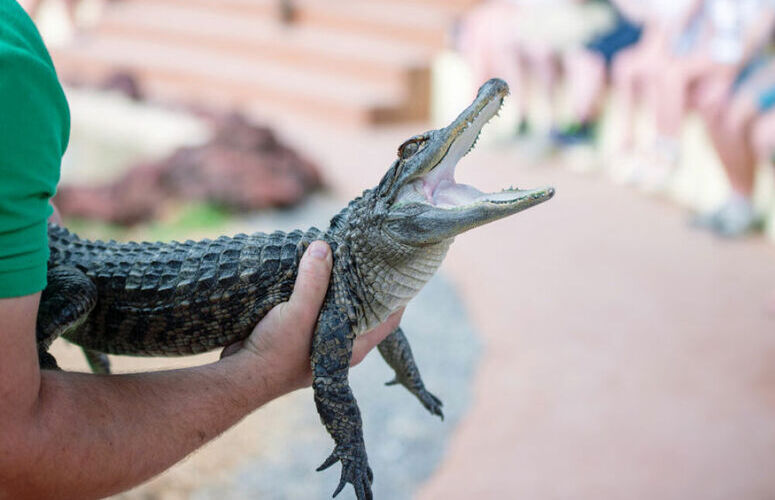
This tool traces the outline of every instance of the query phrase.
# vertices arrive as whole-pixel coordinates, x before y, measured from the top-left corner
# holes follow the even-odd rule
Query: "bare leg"
[[[77,27],[77,18],[76,13],[80,0],[65,0],[65,4],[67,15],[68,15],[68,19],[73,27]]]
[[[710,136],[722,162],[732,187],[735,192],[745,197],[749,197],[753,194],[756,159],[749,139],[751,125],[756,116],[756,107],[752,97],[746,93],[738,96],[730,105],[728,109],[722,110],[712,104],[707,105],[702,111]]]
[[[689,60],[678,60],[667,68],[660,76],[657,81],[660,102],[656,109],[657,126],[660,134],[667,137],[677,137],[680,133],[684,118],[688,109],[689,97],[692,89],[702,77],[706,71],[706,67],[700,63]]]
[[[589,122],[597,116],[606,82],[605,65],[604,60],[588,50],[578,50],[566,54],[564,58],[565,79],[571,83],[568,87],[568,93],[573,121],[580,123]]]
[[[770,161],[775,160],[775,109],[772,109],[767,112],[757,117],[751,127],[751,138],[752,146],[757,158]]]
[[[636,103],[655,93],[648,91],[656,85],[653,70],[655,60],[661,55],[664,60],[664,55],[659,52],[660,45],[656,35],[647,29],[641,42],[634,47],[621,52],[614,60],[612,76],[612,85],[615,94],[619,96],[620,110],[624,116],[626,125],[622,147],[626,150],[632,150],[634,145],[634,122]]]
[[[756,228],[758,221],[752,204],[756,164],[755,154],[751,146],[750,135],[751,125],[757,114],[756,104],[752,95],[744,92],[738,94],[731,103],[706,101],[701,103],[700,110],[704,117],[711,137],[732,187],[733,193],[728,200],[712,213],[699,218],[697,222],[722,236],[733,237],[742,235]],[[718,91],[712,89],[705,89],[711,96]]]
[[[635,102],[635,61],[638,53],[637,49],[632,49],[623,52],[615,58],[614,62],[612,83],[613,91],[618,97],[619,110],[624,117],[625,125],[622,143],[622,149],[627,150],[632,150],[634,142],[633,122],[634,118]]]
[[[548,108],[550,113],[549,122],[553,127],[556,123],[556,92],[560,76],[560,64],[559,57],[552,48],[543,44],[524,44],[522,48],[523,54],[523,59],[528,70],[537,80],[542,91],[543,97],[549,104]]]
[[[502,78],[508,82],[512,91],[518,119],[523,119],[525,98],[523,87],[523,75],[519,44],[513,29],[517,22],[520,11],[518,7],[509,3],[494,2],[483,4],[472,10],[462,22],[458,47],[471,67],[476,85],[496,76]]]

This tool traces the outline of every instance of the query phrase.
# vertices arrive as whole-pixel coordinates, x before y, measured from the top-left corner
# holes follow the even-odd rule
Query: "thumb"
[[[331,250],[327,243],[320,241],[314,241],[309,246],[300,260],[297,276],[292,294],[288,302],[286,312],[289,317],[295,318],[303,324],[314,324],[324,301],[330,278],[333,261]]]

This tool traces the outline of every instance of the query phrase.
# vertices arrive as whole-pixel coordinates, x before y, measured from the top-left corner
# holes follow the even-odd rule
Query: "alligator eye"
[[[402,159],[406,160],[412,156],[417,152],[419,148],[419,144],[413,140],[412,142],[408,142],[402,145],[399,150],[399,155]]]

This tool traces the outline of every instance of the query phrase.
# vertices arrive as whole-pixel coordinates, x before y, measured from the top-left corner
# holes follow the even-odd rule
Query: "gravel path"
[[[437,275],[407,309],[403,323],[427,386],[444,401],[445,418],[443,422],[427,413],[415,398],[400,386],[384,387],[383,383],[392,378],[392,371],[375,351],[351,374],[351,383],[363,415],[366,441],[371,465],[375,475],[374,489],[375,497],[397,499],[410,498],[419,485],[429,477],[441,459],[450,436],[470,400],[470,386],[479,347],[459,298],[446,279]],[[332,442],[322,426],[315,410],[311,389],[292,395],[292,402],[282,416],[285,420],[281,437],[275,436],[278,445],[273,455],[257,457],[230,472],[229,480],[194,491],[190,497],[199,500],[219,500],[251,498],[274,499],[328,499],[339,480],[340,467],[336,465],[321,473],[314,471],[332,449]],[[340,496],[346,499],[355,497],[349,485]]]

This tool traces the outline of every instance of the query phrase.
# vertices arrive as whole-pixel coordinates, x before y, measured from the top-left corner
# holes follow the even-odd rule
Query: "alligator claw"
[[[315,470],[319,472],[324,470],[328,468],[337,462],[340,459],[336,456],[336,452],[334,452]]]
[[[414,388],[403,382],[397,378],[385,383],[386,386],[390,386],[400,384],[404,385],[411,393],[415,395],[422,404],[431,414],[439,416],[443,422],[444,418],[442,408],[443,404],[442,401],[423,387],[418,388]]]
[[[425,389],[421,389],[415,393],[416,396],[427,410],[432,414],[440,417],[443,422],[444,418],[442,409],[443,403],[434,395]]]
[[[337,446],[329,457],[317,469],[317,471],[325,470],[338,461],[342,461],[342,470],[339,483],[332,496],[336,497],[348,483],[353,485],[358,500],[373,500],[373,495],[371,489],[371,484],[373,480],[373,472],[369,466],[364,446],[355,446],[351,445],[347,447]]]

